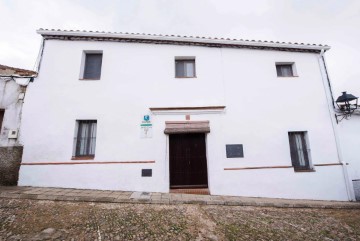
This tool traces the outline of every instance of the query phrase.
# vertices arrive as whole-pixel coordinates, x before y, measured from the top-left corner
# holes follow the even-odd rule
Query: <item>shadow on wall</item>
[[[17,185],[21,160],[22,160],[23,147],[21,146],[13,146],[11,147],[0,147],[0,185],[11,186]]]

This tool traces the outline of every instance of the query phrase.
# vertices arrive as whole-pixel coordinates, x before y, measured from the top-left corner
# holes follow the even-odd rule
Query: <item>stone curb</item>
[[[236,206],[248,206],[263,207],[286,208],[306,208],[329,209],[360,209],[360,203],[349,203],[341,205],[337,204],[322,204],[300,203],[291,203],[267,202],[245,201],[238,201],[206,200],[196,200],[166,199],[150,199],[138,198],[140,199],[122,198],[106,197],[102,196],[98,197],[92,196],[67,196],[39,194],[28,194],[10,193],[2,192],[0,194],[0,198],[7,199],[18,199],[41,200],[61,201],[80,202],[88,202],[111,203],[120,203],[143,204],[164,204],[171,205],[186,204],[209,205]]]

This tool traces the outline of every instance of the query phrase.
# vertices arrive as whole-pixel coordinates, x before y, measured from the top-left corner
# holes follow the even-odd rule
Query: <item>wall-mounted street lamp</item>
[[[345,118],[346,119],[348,119],[354,112],[358,107],[358,97],[355,96],[351,94],[347,94],[346,91],[341,93],[343,94],[336,99],[336,105],[338,106],[338,110],[339,114],[336,114],[335,113],[337,122],[339,122]],[[338,117],[343,117],[340,119],[338,119]]]

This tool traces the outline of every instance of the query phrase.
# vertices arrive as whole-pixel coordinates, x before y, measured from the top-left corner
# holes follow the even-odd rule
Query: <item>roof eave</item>
[[[214,44],[248,46],[260,47],[281,48],[293,49],[316,50],[320,51],[322,50],[326,51],[330,49],[330,46],[296,44],[286,43],[280,43],[257,41],[231,40],[219,39],[197,38],[192,37],[172,36],[137,34],[112,33],[98,32],[89,32],[71,31],[49,30],[43,30],[41,29],[36,32],[43,36],[64,36],[87,37],[115,38],[151,40],[182,42],[190,42],[205,43]]]

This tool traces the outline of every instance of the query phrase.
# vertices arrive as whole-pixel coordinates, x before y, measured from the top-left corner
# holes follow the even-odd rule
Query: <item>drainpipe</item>
[[[328,109],[331,120],[333,132],[337,149],[338,160],[342,167],[343,175],[347,193],[348,199],[348,200],[353,201],[355,201],[355,196],[353,186],[349,176],[346,163],[343,160],[343,156],[342,154],[340,141],[338,133],[337,124],[335,117],[335,111],[334,113],[335,108],[331,85],[328,73],[324,56],[325,51],[326,50],[322,49],[319,56],[319,64],[324,88],[328,106]]]

